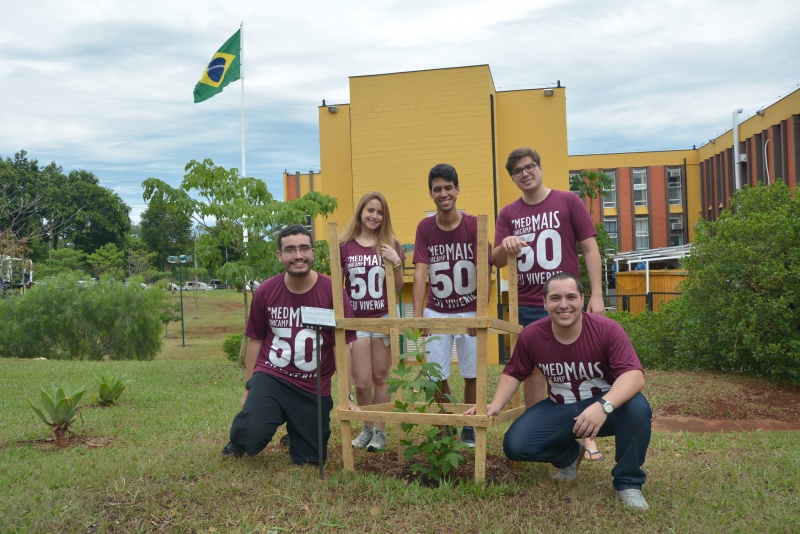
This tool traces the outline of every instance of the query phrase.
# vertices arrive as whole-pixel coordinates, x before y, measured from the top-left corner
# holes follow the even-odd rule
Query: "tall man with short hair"
[[[558,272],[567,272],[579,277],[580,273],[577,245],[583,252],[591,289],[591,296],[587,308],[588,313],[604,314],[601,258],[596,240],[596,231],[589,214],[582,202],[574,193],[548,189],[543,183],[543,171],[540,155],[529,147],[514,149],[507,158],[506,168],[515,184],[522,192],[521,198],[504,207],[497,218],[493,256],[493,263],[499,267],[507,266],[508,253],[518,256],[518,267],[519,322],[524,327],[536,320],[547,316],[542,295],[543,285],[549,277]],[[524,383],[525,406],[531,406],[546,396],[546,384],[542,373],[536,372]],[[586,439],[587,459],[602,460],[602,455],[592,441]]]
[[[454,167],[448,164],[439,164],[432,168],[428,177],[429,193],[437,208],[436,215],[422,219],[417,228],[413,260],[415,265],[413,292],[414,317],[475,317],[477,309],[477,217],[460,212],[456,207],[456,201],[460,191],[458,175]],[[426,346],[429,351],[428,361],[440,364],[444,379],[441,384],[442,393],[450,394],[449,380],[453,346],[455,342],[461,375],[465,379],[464,394],[466,403],[474,403],[476,398],[477,343],[474,331],[467,334],[438,334],[436,339],[428,341]],[[469,447],[475,447],[474,427],[466,426],[462,429],[461,440]],[[431,286],[426,292],[428,280]]]
[[[525,327],[520,335],[512,356],[499,380],[493,399],[487,406],[487,416],[496,415],[509,402],[521,383],[537,368],[543,372],[548,381],[549,397],[528,408],[511,426],[505,435],[503,449],[508,458],[514,461],[548,462],[560,470],[552,478],[561,481],[573,481],[583,457],[584,449],[575,439],[612,435],[616,437],[616,466],[612,469],[613,485],[620,499],[628,506],[645,510],[649,507],[640,490],[647,477],[642,469],[650,439],[652,411],[648,402],[641,392],[644,386],[642,366],[627,335],[619,324],[602,316],[582,312],[584,300],[582,284],[576,276],[563,272],[551,276],[544,285],[544,301],[548,316]],[[475,414],[474,406],[464,414]]]
[[[282,229],[277,238],[278,256],[285,271],[260,284],[254,295],[245,334],[249,339],[246,351],[246,388],[242,401],[242,410],[235,416],[230,431],[230,441],[222,450],[223,457],[239,457],[246,453],[251,456],[258,454],[271,440],[280,424],[286,423],[290,439],[289,454],[295,464],[319,464],[317,420],[317,363],[316,330],[302,326],[300,315],[301,306],[333,309],[332,280],[313,269],[314,251],[310,232],[302,225],[292,225]],[[324,329],[321,333],[321,384],[322,392],[323,462],[327,456],[327,443],[330,436],[331,377],[335,371],[334,330]],[[355,332],[347,331],[347,342],[355,341]],[[345,294],[345,313],[353,313]]]

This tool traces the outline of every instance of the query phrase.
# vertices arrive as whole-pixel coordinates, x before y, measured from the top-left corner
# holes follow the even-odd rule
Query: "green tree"
[[[7,357],[90,360],[152,360],[161,348],[161,313],[169,298],[165,292],[157,289],[145,290],[135,285],[128,287],[119,282],[79,285],[77,276],[68,273],[56,277],[42,280],[22,298],[0,299],[0,355]]]
[[[734,195],[731,201],[731,210],[722,212],[717,221],[700,221],[691,253],[683,262],[689,274],[682,287],[682,297],[670,303],[666,310],[675,315],[673,326],[676,356],[682,367],[742,372],[759,376],[800,381],[800,226],[800,203],[785,184],[779,181],[772,185],[745,188]]]
[[[36,274],[39,279],[56,275],[63,272],[72,272],[80,274],[84,274],[88,272],[88,267],[86,263],[86,254],[80,251],[69,248],[62,248],[50,250],[48,258],[38,263],[36,269]]]
[[[576,193],[582,200],[589,199],[589,207],[590,217],[593,216],[593,201],[601,197],[607,196],[614,184],[612,178],[600,171],[582,171],[578,174],[570,176],[570,190]],[[601,258],[601,264],[604,270],[607,268],[609,258],[617,251],[616,242],[610,238],[603,222],[594,224],[597,233],[596,239]],[[579,259],[580,269],[580,277],[584,288],[590,288],[590,282],[582,254]],[[604,275],[602,282],[603,293],[607,298],[607,283]]]
[[[59,187],[53,189],[52,211],[66,220],[66,214],[73,214],[53,240],[53,248],[58,248],[58,235],[72,244],[89,255],[108,243],[114,243],[119,249],[124,249],[126,236],[132,226],[129,215],[130,209],[115,192],[110,189],[100,186],[98,178],[88,171],[72,170]]]
[[[119,249],[114,243],[108,243],[101,247],[87,257],[87,262],[91,267],[95,278],[110,278],[121,281],[124,277],[124,251]]]
[[[219,278],[242,282],[259,278],[259,272],[266,276],[280,272],[276,254],[275,237],[279,230],[288,224],[305,224],[308,217],[326,216],[336,208],[335,198],[315,192],[308,193],[301,198],[285,202],[274,199],[262,180],[240,176],[238,169],[227,169],[215,165],[209,158],[202,162],[190,161],[186,167],[186,173],[180,187],[176,189],[155,177],[144,180],[144,200],[149,203],[157,199],[173,205],[181,212],[192,216],[204,232],[197,241],[196,251],[200,263],[207,266],[210,259],[219,260],[221,249],[237,253],[235,261],[229,256],[217,271]],[[243,291],[245,315],[245,321],[247,316],[247,292]],[[219,231],[210,231],[215,224]]]
[[[190,254],[193,247],[191,213],[184,212],[180,206],[169,203],[162,197],[156,196],[149,201],[147,207],[141,215],[140,230],[141,239],[151,251],[156,254],[155,264],[162,270],[168,270],[167,257],[171,255]]]

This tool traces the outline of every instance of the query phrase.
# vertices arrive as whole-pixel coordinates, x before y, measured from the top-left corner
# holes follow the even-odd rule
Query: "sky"
[[[107,0],[4,0],[0,20],[0,157],[9,158],[22,149],[43,166],[55,160],[64,170],[83,169],[93,173],[128,204],[135,224],[144,208],[141,183],[151,176],[178,187],[188,161],[210,158],[219,166],[241,168],[241,83],[245,89],[246,175],[263,179],[274,196],[282,200],[282,171],[320,172],[318,105],[349,102],[349,77],[484,64],[489,65],[497,91],[555,86],[558,81],[566,88],[569,151],[570,155],[684,149],[703,144],[732,128],[732,110],[743,107],[741,121],[800,88],[800,13],[795,0],[606,0],[314,0],[274,1],[138,0],[132,3]],[[210,58],[244,22],[243,81],[232,82],[222,93],[194,105],[192,91]]]

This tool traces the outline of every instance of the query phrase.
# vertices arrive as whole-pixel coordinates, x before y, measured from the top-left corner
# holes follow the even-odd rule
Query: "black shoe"
[[[281,438],[279,442],[280,446],[285,447],[289,447],[290,445],[290,437],[288,433]]]
[[[473,427],[469,426],[462,427],[461,436],[461,440],[467,447],[474,448],[476,445],[476,440],[475,433]]]
[[[244,455],[244,451],[239,449],[230,442],[228,442],[224,447],[222,451],[222,458],[239,458]]]

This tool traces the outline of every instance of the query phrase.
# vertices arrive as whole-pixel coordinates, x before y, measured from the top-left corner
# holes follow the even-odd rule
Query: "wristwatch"
[[[614,405],[602,398],[600,398],[598,402],[602,405],[602,407],[603,411],[607,414],[611,414],[614,410]]]

